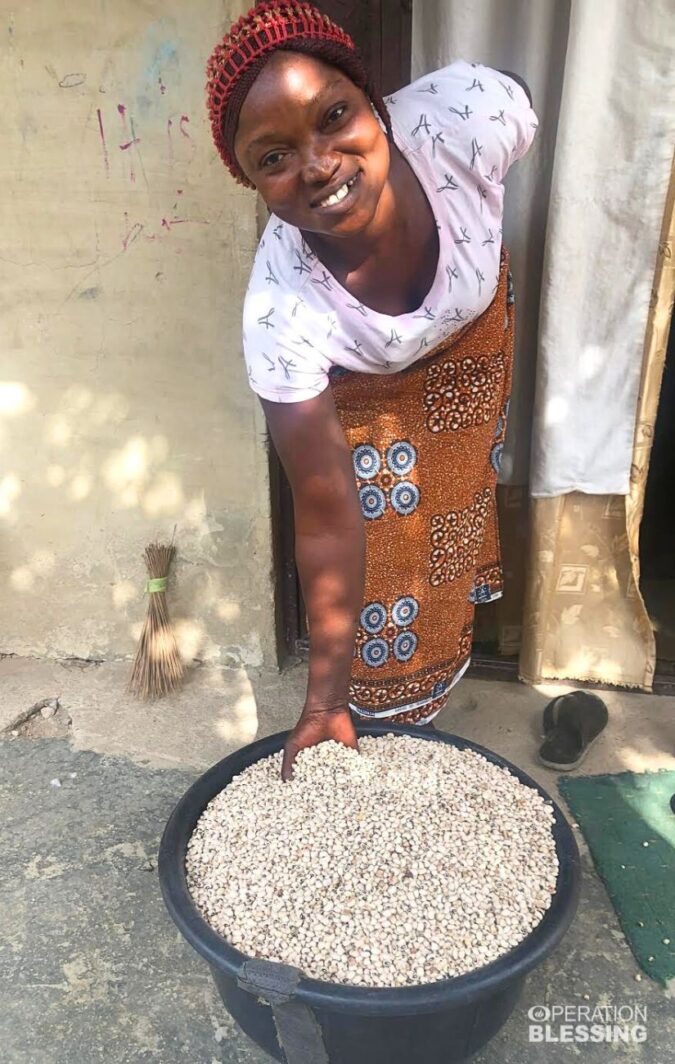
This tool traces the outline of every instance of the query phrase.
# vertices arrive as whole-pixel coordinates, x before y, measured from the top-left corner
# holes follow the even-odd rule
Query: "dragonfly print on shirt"
[[[359,357],[361,358],[363,355],[363,343],[357,340],[354,340],[351,345],[346,347],[346,351],[351,351]]]
[[[393,344],[400,345],[402,342],[402,337],[396,330],[392,328],[390,337],[385,343],[385,348],[390,348]]]
[[[293,360],[286,359],[282,356],[278,356],[278,360],[280,365],[281,365],[286,379],[289,380],[291,379],[290,369],[295,368],[296,364]]]
[[[297,345],[306,346],[312,349],[315,347],[309,339],[302,335],[299,335],[298,337],[291,340],[292,343]]]
[[[499,79],[499,83],[512,101],[514,98],[514,91],[511,85],[507,84],[500,80]]]
[[[464,120],[468,120],[474,112],[470,109],[468,104],[466,104],[463,109],[461,109],[454,107],[450,107],[449,110],[452,113],[457,115]]]
[[[316,285],[324,287],[328,291],[332,290],[331,280],[329,275],[326,270],[323,270],[321,278],[312,278],[312,283]]]
[[[439,193],[450,190],[454,191],[458,189],[459,185],[452,175],[446,173],[444,176],[445,179],[444,184],[437,188],[435,192]]]
[[[420,312],[413,314],[413,318],[417,319],[420,318],[424,318],[427,320],[431,321],[435,320],[436,315],[434,313],[431,308],[424,304],[421,314]]]
[[[309,274],[311,273],[311,268],[309,264],[304,260],[301,254],[297,251],[295,251],[295,256],[297,261],[293,268],[300,274],[306,273]]]
[[[419,118],[418,123],[412,131],[412,135],[415,136],[422,130],[427,134],[431,133],[430,126],[426,114],[422,113]]]

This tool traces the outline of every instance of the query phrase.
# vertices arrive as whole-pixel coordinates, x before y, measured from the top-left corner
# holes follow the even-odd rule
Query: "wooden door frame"
[[[410,82],[412,41],[412,0],[318,0],[318,6],[352,35],[377,86],[383,94],[389,94]],[[272,442],[268,435],[268,445],[275,586],[275,614],[278,660],[280,665],[307,654],[308,643],[305,613],[294,556],[294,532],[292,492]]]

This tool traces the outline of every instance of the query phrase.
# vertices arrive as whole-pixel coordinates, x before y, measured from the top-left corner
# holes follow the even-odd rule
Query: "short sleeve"
[[[391,112],[409,148],[415,150],[426,140],[436,163],[445,162],[452,168],[460,167],[467,176],[501,184],[512,163],[524,156],[532,143],[538,124],[537,117],[522,86],[507,75],[483,65],[460,60],[424,76],[388,100]]]
[[[256,258],[244,304],[243,321],[243,345],[249,383],[254,392],[266,400],[285,403],[298,402],[318,396],[329,383],[330,362],[315,340],[319,330],[314,329],[300,292],[284,285],[282,272],[277,261],[270,262],[262,246]]]
[[[538,119],[522,86],[504,73],[480,65],[468,66],[473,79],[482,85],[480,104],[477,108],[476,123],[481,131],[482,150],[490,161],[490,167],[495,166],[493,178],[501,182],[512,164],[526,154],[532,144],[538,125]]]

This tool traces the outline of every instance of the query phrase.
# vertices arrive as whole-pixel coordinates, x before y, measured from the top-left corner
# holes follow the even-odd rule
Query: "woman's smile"
[[[347,213],[355,204],[359,194],[360,184],[359,180],[361,171],[357,170],[352,176],[326,195],[320,200],[315,200],[311,205],[313,209],[322,213]]]

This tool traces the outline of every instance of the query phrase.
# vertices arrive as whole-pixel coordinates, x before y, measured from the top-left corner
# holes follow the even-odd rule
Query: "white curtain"
[[[509,174],[504,239],[510,250],[516,287],[518,332],[512,413],[501,478],[506,484],[529,484],[530,495],[544,498],[574,491],[605,495],[628,493],[638,394],[649,302],[672,159],[675,92],[673,77],[673,0],[471,0],[418,0],[414,5],[413,78],[461,57],[520,74],[529,83],[541,126],[531,153]]]

